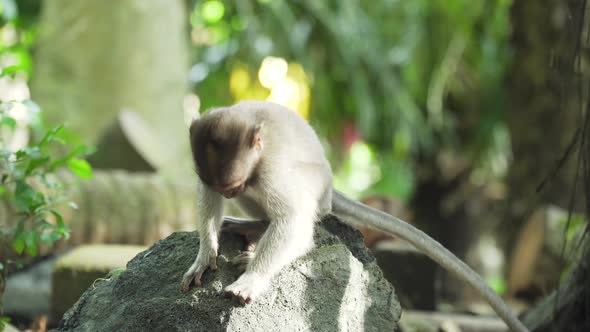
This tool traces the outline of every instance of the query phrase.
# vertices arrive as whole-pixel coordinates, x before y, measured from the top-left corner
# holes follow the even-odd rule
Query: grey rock
[[[198,250],[198,238],[196,233],[178,232],[158,242],[129,262],[125,271],[117,275],[109,275],[105,281],[99,282],[85,292],[80,299],[64,316],[59,326],[58,331],[396,331],[401,309],[393,288],[384,278],[374,259],[363,245],[360,233],[340,223],[333,218],[326,218],[315,231],[316,249],[284,268],[273,280],[271,290],[256,302],[242,307],[229,299],[223,297],[223,288],[239,277],[239,271],[228,261],[246,244],[240,237],[230,234],[224,234],[221,239],[218,269],[215,273],[208,271],[203,276],[204,287],[192,289],[185,295],[178,290],[183,273],[193,261]]]

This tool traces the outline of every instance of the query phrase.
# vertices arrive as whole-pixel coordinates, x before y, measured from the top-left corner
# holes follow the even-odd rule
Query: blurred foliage
[[[3,75],[23,75],[28,79],[32,74],[32,51],[37,35],[37,23],[41,5],[40,1],[32,0],[0,0],[0,65]]]
[[[22,102],[0,102],[0,199],[9,201],[13,209],[13,215],[19,220],[14,223],[1,223],[0,228],[0,279],[5,279],[8,265],[18,263],[9,258],[9,246],[18,255],[25,254],[31,257],[38,256],[40,245],[49,245],[63,238],[69,239],[69,230],[56,208],[68,201],[64,193],[64,185],[50,175],[62,168],[66,167],[80,178],[92,178],[92,170],[88,162],[81,158],[93,151],[83,145],[72,148],[67,140],[69,135],[63,130],[63,126],[58,126],[44,132],[40,139],[33,133],[33,140],[29,141],[29,132],[33,127],[31,123],[40,123],[35,118],[39,116],[38,107],[30,100]],[[73,208],[77,206],[72,202],[68,202]],[[0,280],[4,285],[5,280]]]
[[[63,190],[64,184],[57,181],[53,174],[63,168],[67,168],[81,178],[92,178],[92,169],[84,157],[91,153],[93,149],[80,145],[76,145],[79,140],[61,126],[47,129],[42,120],[41,108],[29,98],[28,82],[33,72],[33,48],[37,33],[37,25],[40,3],[36,1],[20,0],[0,0],[0,195],[0,199],[9,201],[13,207],[13,212],[18,220],[14,223],[3,222],[0,226],[0,285],[4,285],[6,275],[9,265],[19,263],[9,257],[9,246],[17,255],[37,256],[41,245],[49,245],[63,238],[69,238],[69,230],[56,208],[66,202],[75,207],[74,202],[68,202]],[[0,330],[9,321],[7,317],[0,317]],[[0,316],[2,312],[2,304],[0,300]]]
[[[362,193],[382,193],[408,200],[421,174],[418,166],[435,165],[443,152],[455,159],[467,160],[473,169],[472,180],[481,183],[505,173],[510,155],[509,136],[503,120],[506,108],[505,74],[510,58],[508,38],[510,0],[490,0],[474,3],[467,0],[436,1],[426,0],[401,1],[397,0],[299,1],[265,0],[186,0],[191,15],[187,18],[191,32],[193,66],[188,75],[195,93],[200,97],[201,111],[213,106],[229,104],[241,99],[267,99],[284,104],[296,110],[312,123],[324,141],[334,166],[337,186],[355,197]],[[4,66],[6,72],[17,70],[31,75],[31,50],[36,36],[40,2],[33,0],[0,0],[1,19],[0,46],[5,54],[12,54],[0,61],[10,61],[10,66]],[[373,166],[359,168],[359,163]]]
[[[310,91],[309,120],[327,142],[331,159],[343,168],[336,173],[340,183],[352,193],[364,190],[392,194],[405,199],[411,194],[416,175],[413,170],[418,156],[436,159],[437,151],[450,150],[462,154],[480,168],[480,177],[501,175],[505,171],[508,147],[507,132],[502,121],[506,100],[502,82],[509,59],[508,39],[509,29],[508,18],[509,0],[483,1],[475,3],[467,0],[437,1],[352,0],[348,1],[209,0],[189,2],[193,9],[190,19],[195,63],[190,76],[196,93],[202,96],[201,109],[234,102],[245,97],[271,100],[272,91],[266,90],[254,79],[268,56],[283,58],[290,66],[301,64]],[[345,179],[359,183],[355,164],[347,150],[351,145],[342,143],[350,138],[345,128],[352,123],[364,143],[361,154],[353,159],[365,158],[378,166],[378,177],[361,181],[368,185],[363,188]],[[232,93],[230,78],[235,79],[239,70],[239,82],[248,81],[249,92],[240,94]]]
[[[40,243],[51,243],[69,235],[67,228],[64,224],[61,216],[54,208],[63,202],[61,195],[63,185],[48,176],[62,167],[66,167],[81,178],[92,178],[92,170],[88,163],[79,157],[87,154],[91,151],[84,146],[79,146],[64,153],[58,153],[51,145],[58,144],[64,146],[68,144],[62,134],[63,126],[58,126],[46,131],[40,140],[25,145],[20,139],[27,128],[23,124],[22,118],[14,115],[21,113],[23,104],[14,102],[0,103],[0,198],[12,201],[16,210],[15,214],[19,219],[15,227],[11,229],[4,226],[0,230],[0,236],[4,240],[8,235],[13,249],[18,255],[24,253],[36,257]],[[54,223],[47,222],[51,214]]]

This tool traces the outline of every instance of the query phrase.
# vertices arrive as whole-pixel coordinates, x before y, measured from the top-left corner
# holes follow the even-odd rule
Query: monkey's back
[[[262,132],[264,144],[264,173],[268,171],[268,168],[272,168],[271,173],[280,172],[287,181],[295,185],[299,194],[306,194],[316,198],[318,206],[318,214],[323,215],[331,211],[332,175],[331,168],[319,139],[312,127],[297,113],[284,106],[270,102],[258,101],[243,101],[231,107],[242,112],[253,114],[257,121],[263,124]]]
[[[288,108],[275,103],[263,101],[243,101],[229,108],[237,108],[242,112],[253,113],[257,120],[263,123],[263,130],[264,148],[272,151],[266,155],[271,155],[276,158],[284,157],[297,162],[302,162],[316,164],[322,164],[329,167],[329,164],[325,156],[324,150],[317,135],[313,129],[299,114]]]

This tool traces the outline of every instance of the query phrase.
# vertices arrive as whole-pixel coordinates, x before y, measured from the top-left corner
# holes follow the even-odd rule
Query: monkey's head
[[[218,109],[207,112],[200,118],[193,121],[190,128],[190,141],[197,174],[204,183],[212,189],[220,193],[227,198],[232,198],[245,190],[249,180],[253,178],[263,150],[262,129],[262,124],[246,114],[228,109]]]

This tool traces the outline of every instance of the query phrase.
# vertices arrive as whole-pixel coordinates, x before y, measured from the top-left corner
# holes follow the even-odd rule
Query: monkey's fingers
[[[213,256],[209,258],[209,264],[203,264],[199,262],[199,260],[195,261],[193,264],[183,276],[181,284],[181,291],[186,292],[190,289],[190,285],[194,282],[195,286],[199,287],[202,286],[201,278],[205,270],[209,267],[213,271],[217,270],[216,257],[217,256]]]
[[[204,268],[201,269],[192,271],[187,271],[183,277],[181,284],[181,291],[184,292],[188,292],[193,281],[196,286],[201,286],[201,277],[204,271]]]
[[[253,302],[265,292],[270,285],[269,280],[258,274],[252,274],[247,272],[239,277],[236,281],[225,288],[224,293],[226,297],[231,297],[238,300],[242,304],[247,304]]]
[[[234,293],[234,291],[225,291],[224,294],[225,297],[230,298],[235,301],[242,305],[249,304],[252,302],[252,298],[250,296],[244,295],[240,293]]]

